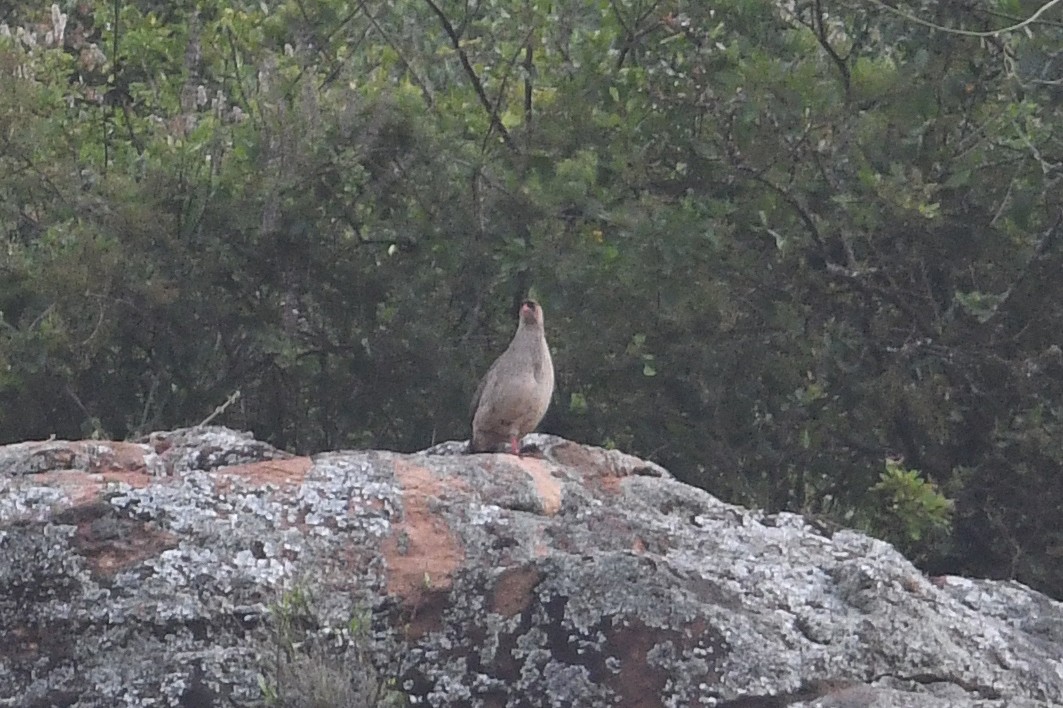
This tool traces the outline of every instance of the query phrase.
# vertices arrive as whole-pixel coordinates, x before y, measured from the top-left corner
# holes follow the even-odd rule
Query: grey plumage
[[[511,452],[519,454],[518,441],[524,435],[534,430],[547,411],[554,388],[554,369],[545,336],[542,309],[536,301],[528,300],[522,304],[516,333],[505,352],[498,357],[480,382],[472,401],[472,438],[469,448],[470,452],[495,452],[504,442],[509,442]]]

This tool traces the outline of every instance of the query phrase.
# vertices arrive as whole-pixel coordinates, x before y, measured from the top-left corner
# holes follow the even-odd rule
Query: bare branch
[[[440,20],[444,30],[451,42],[482,106],[488,114],[491,127],[498,131],[507,147],[517,153],[517,148],[495,109],[488,98],[482,83],[471,64],[467,54],[461,45],[461,36],[439,6],[432,0],[424,0]]]
[[[812,20],[814,32],[817,40],[837,68],[841,76],[844,90],[846,105],[851,101],[851,73],[846,60],[840,56],[829,40],[827,27],[824,21],[824,13],[821,0],[815,0]]]
[[[880,0],[869,0],[874,4],[887,11],[913,23],[946,33],[964,36],[988,38],[1019,31],[1036,22],[1045,13],[1061,2],[1061,0],[1050,0],[1043,5],[1027,18],[1015,24],[994,30],[984,31],[964,30],[942,26],[913,15],[891,6]]]
[[[215,409],[209,416],[199,423],[197,427],[208,425],[212,420],[222,413],[239,399],[242,393],[237,389],[228,398],[225,402],[215,408]]]
[[[434,101],[434,97],[427,83],[420,75],[400,47],[378,21],[376,17],[366,8],[365,13],[366,17],[372,26],[384,40],[396,53],[400,61],[409,73],[413,81],[421,91],[427,105],[432,108]],[[364,2],[360,5],[364,7]]]

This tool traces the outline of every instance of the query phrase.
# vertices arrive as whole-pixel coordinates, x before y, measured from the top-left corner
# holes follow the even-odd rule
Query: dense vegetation
[[[296,451],[365,445],[410,450],[467,434],[468,400],[477,377],[512,335],[516,303],[530,291],[543,301],[559,386],[545,430],[646,456],[730,501],[820,515],[895,540],[932,570],[1015,577],[1063,597],[1063,280],[1057,277],[1063,262],[1063,11],[1017,0],[869,1],[649,0],[209,0],[6,4],[0,16],[0,442],[47,436],[127,436],[213,419]]]

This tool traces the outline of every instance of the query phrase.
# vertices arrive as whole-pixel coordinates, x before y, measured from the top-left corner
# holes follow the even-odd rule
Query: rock
[[[1043,707],[1063,704],[1063,606],[1016,583],[946,577],[929,580],[887,544],[848,530],[827,535],[793,514],[767,515],[728,505],[637,458],[544,435],[529,436],[543,457],[463,456],[454,442],[417,454],[349,450],[295,458],[233,431],[213,427],[155,434],[138,443],[48,441],[0,447],[0,706],[133,706],[374,705],[391,697],[427,706],[740,706]]]

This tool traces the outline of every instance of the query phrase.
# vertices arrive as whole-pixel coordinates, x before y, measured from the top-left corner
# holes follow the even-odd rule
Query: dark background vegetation
[[[205,0],[178,2],[63,1],[50,10],[35,0],[3,4],[0,44],[0,443],[43,437],[126,436],[201,422],[229,400],[217,421],[297,452],[356,446],[412,450],[468,434],[467,405],[476,380],[512,335],[517,302],[530,291],[543,301],[559,382],[545,431],[646,456],[727,500],[859,526],[900,545],[929,571],[1014,577],[1063,598],[1063,434],[1061,393],[1063,313],[1063,13],[1056,7],[1011,30],[1041,6],[1017,0],[822,1],[538,0]]]

